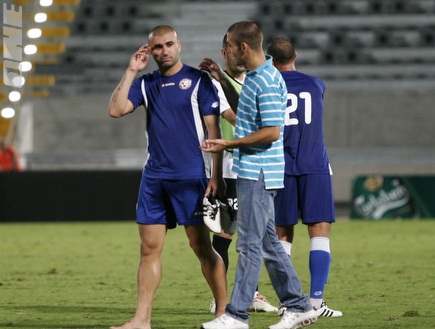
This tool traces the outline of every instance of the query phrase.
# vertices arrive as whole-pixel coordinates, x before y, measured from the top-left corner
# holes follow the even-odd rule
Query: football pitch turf
[[[135,310],[136,298],[136,276],[139,246],[136,224],[131,222],[26,223],[0,223],[0,328],[107,328],[112,325],[120,325],[131,318]],[[331,250],[333,256],[329,280],[325,293],[325,298],[330,307],[342,311],[345,315],[340,318],[321,318],[309,328],[435,328],[435,220],[387,220],[377,221],[339,220],[332,228]],[[208,309],[212,296],[200,270],[199,263],[188,246],[183,228],[178,228],[168,232],[163,258],[163,279],[155,298],[152,325],[153,329],[200,329],[201,323],[213,319]],[[293,262],[302,282],[304,292],[308,294],[309,284],[308,258],[309,242],[305,226],[297,225],[292,255]],[[276,314],[252,313],[250,329],[264,329],[280,320]],[[264,267],[259,282],[260,291],[276,306],[278,302]],[[229,294],[232,287],[237,256],[234,241],[231,248],[228,278]]]

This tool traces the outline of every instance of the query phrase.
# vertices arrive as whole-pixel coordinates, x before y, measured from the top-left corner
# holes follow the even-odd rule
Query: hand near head
[[[199,64],[199,68],[206,71],[210,73],[210,75],[214,78],[219,82],[220,82],[222,78],[226,78],[224,72],[218,63],[209,58],[204,58],[202,62]]]
[[[149,57],[150,48],[148,44],[145,44],[138,49],[138,51],[133,54],[130,60],[129,65],[129,69],[136,72],[142,71],[147,66]]]

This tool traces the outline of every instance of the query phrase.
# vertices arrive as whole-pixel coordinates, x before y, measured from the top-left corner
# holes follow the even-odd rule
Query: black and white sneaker
[[[217,200],[218,203],[220,208],[220,217],[221,227],[224,232],[231,235],[235,234],[237,227],[236,216],[236,212],[232,206],[227,202],[229,201],[224,202]]]
[[[320,308],[317,309],[313,308],[316,313],[317,318],[318,317],[320,316],[327,317],[340,317],[344,314],[340,311],[331,309],[327,306],[325,301],[323,300]]]
[[[204,197],[203,202],[203,220],[209,229],[214,233],[221,233],[222,230],[220,218],[220,204],[218,200],[211,196],[207,196],[209,197]]]

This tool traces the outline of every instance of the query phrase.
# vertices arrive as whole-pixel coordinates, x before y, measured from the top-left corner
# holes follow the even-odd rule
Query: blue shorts
[[[136,220],[138,224],[165,224],[170,229],[174,228],[178,225],[194,225],[203,224],[202,209],[203,199],[208,182],[206,179],[169,180],[150,178],[142,175],[138,198],[136,213],[137,215]]]
[[[297,176],[285,175],[283,189],[279,189],[275,198],[275,224],[279,226],[292,225],[296,225],[300,217],[303,224],[322,222],[335,222],[335,209],[332,186],[331,178],[330,174],[309,174],[307,175],[301,175]]]

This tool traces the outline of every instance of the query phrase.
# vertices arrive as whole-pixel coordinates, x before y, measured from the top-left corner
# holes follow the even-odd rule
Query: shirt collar
[[[265,68],[273,65],[272,62],[272,56],[271,56],[267,54],[264,56],[266,57],[266,61],[264,62],[258,67],[254,70],[252,71],[248,71],[246,74],[246,75],[251,76],[258,74],[260,74]]]

